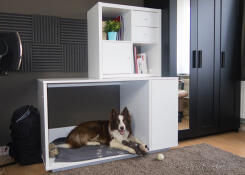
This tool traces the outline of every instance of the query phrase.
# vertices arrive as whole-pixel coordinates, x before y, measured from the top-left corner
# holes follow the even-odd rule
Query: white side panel
[[[242,119],[245,119],[245,81],[242,81],[241,84],[241,108],[240,106],[241,114],[240,115]]]
[[[133,132],[134,136],[142,141],[149,146],[150,145],[149,134],[149,105],[149,81],[136,81],[132,82],[127,82],[123,83],[120,87],[120,106],[121,112],[125,106],[126,107],[127,107],[131,115],[132,119],[132,124]]]
[[[167,148],[175,146],[177,146],[178,142],[178,92],[177,79],[175,80],[151,80],[151,91],[152,95],[151,102],[152,122],[151,126],[152,131],[151,133],[152,149],[155,150]]]
[[[133,69],[132,46],[131,42],[121,42],[107,41],[103,41],[103,74],[122,74],[133,73]]]
[[[101,20],[102,19],[101,12],[101,8],[99,8],[99,4],[97,3],[93,8],[89,10],[87,14],[88,38],[88,76],[91,78],[99,78],[100,76],[101,69],[100,66],[100,45],[102,37],[102,33]]]
[[[49,143],[50,143],[56,139],[59,138],[63,137],[67,137],[71,130],[77,126],[71,126],[69,127],[55,128],[49,129]]]
[[[47,99],[47,84],[40,81],[38,81],[38,108],[40,112],[40,116],[41,134],[41,142],[42,156],[45,166],[46,170],[48,169],[49,165],[49,157],[48,140],[48,111],[47,106],[48,108]]]

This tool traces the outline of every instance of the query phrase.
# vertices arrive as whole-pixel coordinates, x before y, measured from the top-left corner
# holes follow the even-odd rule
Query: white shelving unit
[[[134,136],[142,141],[149,146],[150,151],[157,151],[178,145],[178,123],[177,119],[178,107],[178,99],[177,95],[178,89],[177,85],[178,81],[178,77],[148,77],[146,78],[126,78],[104,79],[42,79],[38,80],[38,107],[40,111],[41,121],[41,132],[42,154],[46,170],[58,171],[68,169],[111,161],[133,157],[135,156],[128,154],[95,159],[76,162],[55,162],[54,158],[49,157],[49,143],[58,138],[67,136],[70,131],[74,128],[74,126],[70,126],[59,128],[49,128],[49,118],[50,118],[48,110],[48,89],[52,88],[73,87],[96,86],[113,86],[117,85],[120,86],[120,110],[122,110],[126,105],[129,110],[132,118],[132,128]],[[70,119],[68,115],[66,119]]]
[[[98,2],[94,7],[89,10],[87,14],[88,28],[88,73],[90,78],[104,78],[127,77],[161,77],[161,10],[157,9],[146,8],[122,5],[105,3]],[[111,41],[102,39],[103,31],[102,22],[104,18],[115,18],[118,16],[123,16],[123,33],[122,40]],[[137,46],[141,53],[146,53],[148,68],[148,74],[136,74],[134,68],[133,46]]]

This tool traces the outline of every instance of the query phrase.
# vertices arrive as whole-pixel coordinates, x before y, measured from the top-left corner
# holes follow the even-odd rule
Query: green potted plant
[[[116,40],[117,36],[117,32],[118,32],[121,26],[120,22],[113,20],[108,20],[110,21],[107,21],[104,29],[104,33],[105,31],[108,35],[108,40]]]

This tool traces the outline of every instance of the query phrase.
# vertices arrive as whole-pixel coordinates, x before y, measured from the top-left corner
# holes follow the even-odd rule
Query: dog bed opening
[[[119,155],[128,154],[128,152],[127,151],[118,149],[112,148],[106,145],[90,145],[86,146],[83,146],[79,148],[74,149],[70,148],[58,148],[58,155],[55,156],[55,162],[75,162],[80,161],[89,160],[106,157]],[[53,141],[52,143],[56,145],[62,144],[65,143],[66,138],[64,136],[63,138],[59,138]]]

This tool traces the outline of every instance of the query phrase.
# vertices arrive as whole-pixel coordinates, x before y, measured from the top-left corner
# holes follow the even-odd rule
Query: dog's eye
[[[123,122],[126,123],[127,123],[127,120],[124,119]]]

